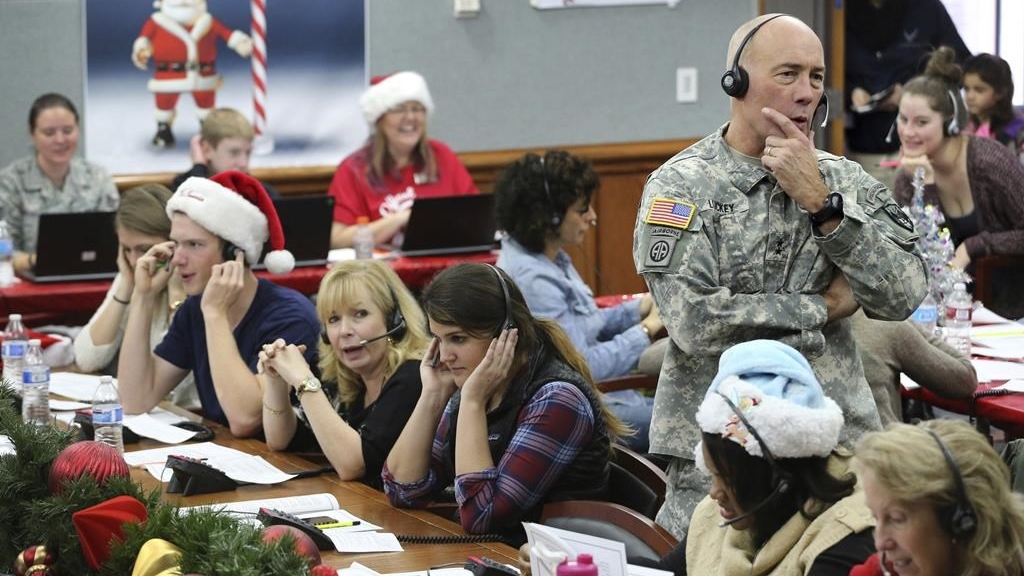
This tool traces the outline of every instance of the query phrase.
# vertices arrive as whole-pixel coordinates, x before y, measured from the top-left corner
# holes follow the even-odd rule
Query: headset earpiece
[[[828,97],[827,92],[823,91],[821,97],[812,117],[811,127],[817,126],[823,129],[827,127],[828,120],[830,115],[830,103]]]
[[[952,90],[948,90],[947,93],[953,105],[953,114],[948,123],[943,125],[944,136],[956,136],[960,134],[959,117],[959,107],[956,95]]]
[[[390,303],[392,310],[389,316],[385,334],[363,341],[362,344],[389,336],[391,341],[397,341],[403,338],[407,330],[407,325],[397,297],[393,289],[389,285]],[[331,343],[325,327],[324,326],[320,335],[321,342],[330,347]]]
[[[967,497],[962,474],[952,454],[948,448],[935,432],[927,428],[923,428],[937,443],[951,473],[954,481],[956,496],[956,503],[940,512],[940,518],[944,527],[956,539],[967,539],[973,534],[977,527],[977,519],[976,514]]]
[[[244,252],[239,247],[227,240],[223,240],[222,253],[222,258],[224,262],[234,261],[238,252]]]
[[[778,14],[763,21],[750,30],[743,38],[739,44],[733,59],[731,68],[725,72],[721,78],[720,83],[723,90],[728,96],[735,98],[739,98],[745,95],[749,86],[749,77],[745,69],[739,64],[740,58],[745,47],[755,33],[762,27],[769,22],[784,15],[785,14]]]
[[[548,181],[546,171],[545,155],[540,155],[539,158],[540,167],[545,194],[549,208],[551,212],[550,227],[552,228],[556,228],[562,223],[563,215],[558,212],[558,208],[555,204],[550,191],[550,186]]]
[[[492,265],[486,264],[495,274],[497,277],[503,294],[505,309],[505,318],[501,329],[499,329],[499,333],[504,330],[511,330],[517,327],[516,326],[512,319],[512,308],[511,299],[507,283],[504,278],[496,267]]]
[[[731,97],[736,98],[742,97],[747,92],[749,81],[748,76],[744,68],[734,63],[734,67],[724,73],[721,79],[721,86],[724,92]]]
[[[406,333],[407,325],[401,310],[397,296],[393,289],[389,285],[389,291],[391,298],[392,308],[392,312],[389,319],[386,331],[392,334],[391,338],[396,341],[402,339]]]

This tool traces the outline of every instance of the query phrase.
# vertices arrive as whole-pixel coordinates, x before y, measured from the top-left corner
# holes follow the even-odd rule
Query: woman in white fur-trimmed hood
[[[767,575],[843,575],[870,555],[872,519],[852,473],[848,469],[849,455],[837,447],[844,416],[835,402],[826,396],[806,359],[796,350],[777,341],[757,340],[736,345],[722,354],[718,371],[696,415],[703,437],[696,449],[697,464],[711,475],[709,494],[694,510],[685,544],[686,573],[708,575],[752,574]]]

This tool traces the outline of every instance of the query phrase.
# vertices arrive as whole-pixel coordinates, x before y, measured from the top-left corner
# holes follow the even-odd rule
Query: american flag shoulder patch
[[[685,230],[690,226],[693,216],[696,211],[696,206],[688,202],[658,197],[653,200],[644,223],[650,224],[661,225]]]

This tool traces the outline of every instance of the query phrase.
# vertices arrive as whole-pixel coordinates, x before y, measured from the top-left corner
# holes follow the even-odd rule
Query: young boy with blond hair
[[[230,108],[219,108],[210,112],[202,122],[201,131],[190,139],[190,153],[193,165],[189,171],[176,175],[170,189],[175,190],[187,179],[192,176],[207,178],[229,170],[237,170],[245,173],[249,173],[249,164],[255,132],[249,120],[237,110]],[[261,181],[268,194],[273,198],[278,198],[278,193],[270,185]]]

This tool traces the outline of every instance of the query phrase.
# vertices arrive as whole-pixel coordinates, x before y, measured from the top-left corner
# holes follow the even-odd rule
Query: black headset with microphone
[[[741,98],[746,94],[749,88],[749,74],[740,64],[740,59],[744,49],[747,44],[758,30],[772,20],[789,15],[785,14],[777,14],[766,19],[751,29],[740,42],[734,55],[731,67],[722,75],[720,82],[723,91],[732,98]],[[820,125],[821,128],[825,128],[830,114],[830,106],[827,94],[823,91],[811,121],[811,125]]]
[[[752,508],[733,518],[720,522],[718,527],[725,527],[752,516],[766,506],[773,500],[789,492],[794,482],[793,476],[779,465],[764,440],[753,426],[745,417],[740,409],[723,393],[717,392],[742,423],[747,430],[759,444],[764,458],[768,463],[772,471],[772,492]]]
[[[941,510],[939,514],[942,525],[954,539],[967,539],[977,530],[977,516],[967,496],[962,474],[950,450],[935,432],[927,428],[923,428],[935,441],[940,449],[953,478],[955,487],[956,501],[953,505]]]
[[[353,350],[363,347],[370,343],[386,338],[391,337],[395,340],[399,340],[404,337],[407,329],[406,321],[403,315],[396,295],[393,289],[389,286],[388,288],[391,299],[392,307],[391,313],[386,328],[386,332],[380,335],[367,339],[363,339],[355,345],[345,348]],[[326,346],[331,344],[329,337],[325,328],[321,333],[321,340]]]

